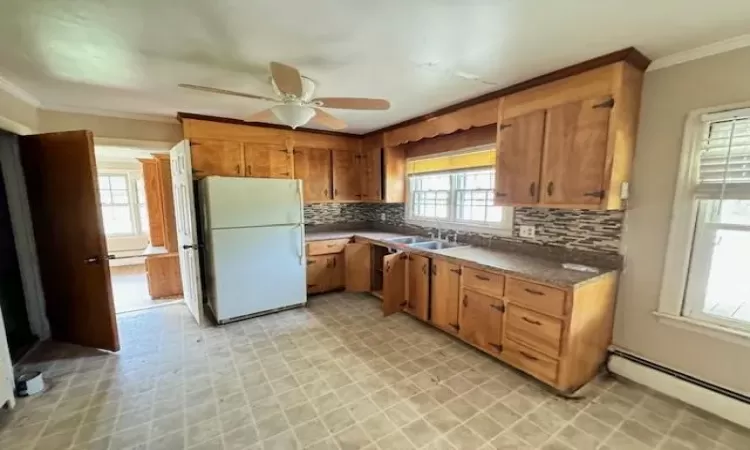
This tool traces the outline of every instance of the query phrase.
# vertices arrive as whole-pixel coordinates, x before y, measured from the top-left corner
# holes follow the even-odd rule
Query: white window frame
[[[718,120],[724,114],[728,119],[750,108],[750,102],[696,110],[689,113],[685,125],[668,241],[658,307],[654,314],[664,323],[704,334],[734,343],[750,346],[750,324],[742,321],[721,318],[706,314],[682,315],[686,302],[696,303],[695,298],[686,298],[692,252],[703,250],[694,246],[701,227],[697,226],[697,216],[699,212],[699,203],[694,194],[694,183],[697,178],[698,162],[703,129],[703,116],[710,115]],[[707,280],[689,280],[693,283]],[[708,272],[699,268],[698,273]]]
[[[405,205],[405,221],[410,224],[426,227],[436,228],[444,230],[448,229],[458,231],[488,234],[499,236],[508,237],[513,235],[514,213],[513,207],[502,207],[502,218],[501,222],[484,224],[478,222],[468,221],[461,221],[454,219],[456,215],[455,200],[456,190],[454,185],[455,179],[451,177],[451,186],[448,205],[448,219],[445,220],[416,217],[412,215],[412,207],[413,201],[409,175],[407,175],[406,183],[407,187],[407,201]],[[478,170],[495,169],[494,166],[488,166],[440,172],[436,172],[433,174],[460,173]],[[469,151],[464,150],[456,153],[466,153],[479,150],[473,149]],[[414,158],[407,161],[409,161],[427,158]],[[430,175],[430,173],[414,174],[417,175]]]
[[[137,192],[137,182],[143,177],[138,171],[130,170],[104,169],[97,169],[97,176],[124,176],[127,180],[128,192],[128,204],[130,211],[131,220],[133,224],[133,233],[124,233],[104,234],[108,238],[131,237],[138,237],[147,235],[148,231],[141,222]],[[97,190],[98,188],[98,177],[97,178]]]

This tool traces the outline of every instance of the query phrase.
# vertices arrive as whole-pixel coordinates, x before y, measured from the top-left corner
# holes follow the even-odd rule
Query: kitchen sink
[[[412,244],[426,242],[431,240],[420,236],[407,236],[409,237],[404,237],[388,239],[389,242],[412,245]]]
[[[467,246],[463,244],[454,243],[443,241],[426,241],[422,242],[417,242],[408,245],[411,247],[430,250],[436,250]]]

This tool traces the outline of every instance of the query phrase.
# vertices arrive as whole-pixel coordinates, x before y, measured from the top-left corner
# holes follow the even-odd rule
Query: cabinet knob
[[[554,183],[551,181],[550,181],[547,186],[547,194],[550,196],[552,196],[554,191]]]
[[[534,182],[532,182],[530,186],[529,192],[531,197],[534,197],[536,192],[536,183]]]

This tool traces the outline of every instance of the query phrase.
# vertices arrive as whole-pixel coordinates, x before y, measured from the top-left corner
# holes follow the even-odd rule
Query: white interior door
[[[191,158],[190,145],[188,140],[183,140],[174,147],[170,152],[173,191],[180,267],[185,303],[199,325],[202,323],[203,311],[198,247],[197,222],[194,199]]]

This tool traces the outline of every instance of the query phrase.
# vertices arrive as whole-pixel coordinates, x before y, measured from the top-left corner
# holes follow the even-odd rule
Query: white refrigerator
[[[200,181],[199,189],[202,219],[205,288],[209,307],[219,324],[306,304],[306,276],[302,189],[300,180],[222,177],[211,176]]]

